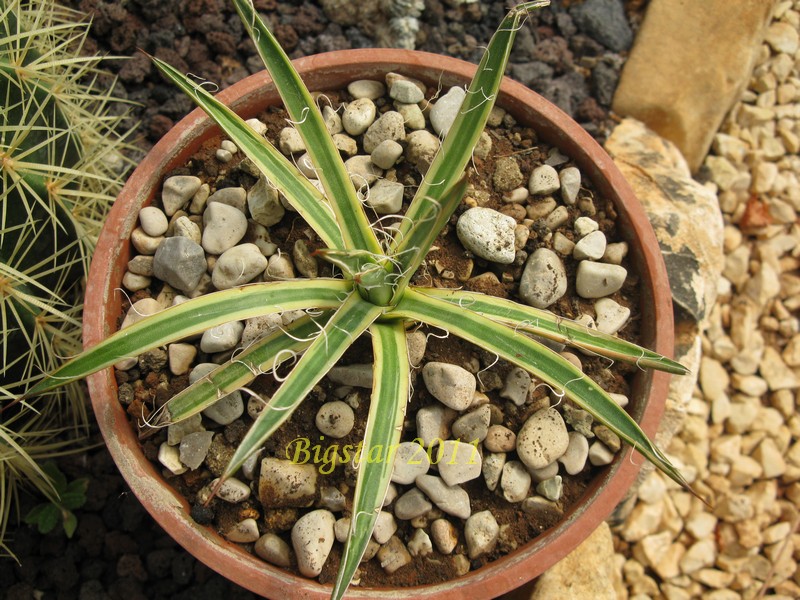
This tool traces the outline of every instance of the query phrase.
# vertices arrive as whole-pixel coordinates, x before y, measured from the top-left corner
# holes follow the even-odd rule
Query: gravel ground
[[[797,530],[800,519],[800,425],[796,411],[800,349],[798,318],[800,303],[800,197],[797,123],[800,75],[796,61],[800,2],[780,2],[749,86],[721,128],[701,174],[718,187],[724,221],[725,270],[719,284],[720,296],[703,339],[703,357],[697,387],[682,430],[667,451],[680,462],[696,489],[714,505],[711,509],[653,472],[640,489],[639,502],[616,535],[617,559],[626,583],[619,597],[642,600],[647,598],[729,600],[758,598],[789,599],[800,597],[800,537]]]

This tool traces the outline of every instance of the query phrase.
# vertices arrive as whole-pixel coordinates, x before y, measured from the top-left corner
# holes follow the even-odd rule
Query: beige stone
[[[546,600],[563,597],[567,590],[570,598],[591,598],[595,600],[618,600],[615,586],[621,586],[621,571],[614,559],[614,551],[610,529],[606,523],[602,523],[581,545],[542,575],[532,584],[527,585],[504,597],[504,600]]]
[[[686,158],[693,172],[699,168],[723,119],[748,82],[756,59],[759,55],[774,0],[758,2],[729,2],[725,0],[709,0],[702,2],[686,2],[682,0],[652,0],[620,79],[613,103],[613,110],[621,115],[635,117],[677,145]]]

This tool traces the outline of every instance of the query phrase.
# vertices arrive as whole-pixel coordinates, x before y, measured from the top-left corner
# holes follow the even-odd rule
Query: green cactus
[[[86,437],[87,425],[83,388],[75,385],[37,400],[35,405],[14,403],[20,389],[80,350],[82,283],[105,215],[119,189],[129,161],[124,153],[132,148],[119,131],[125,112],[117,110],[121,102],[112,96],[113,79],[98,67],[101,58],[81,55],[89,27],[84,15],[49,0],[0,0],[0,275],[0,322],[4,334],[0,343],[0,551],[7,550],[3,543],[17,480],[31,483],[51,498],[55,492],[37,461],[76,447],[75,440]]]

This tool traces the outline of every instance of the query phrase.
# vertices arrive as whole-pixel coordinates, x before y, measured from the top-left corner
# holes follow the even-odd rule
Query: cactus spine
[[[49,0],[0,0],[0,249],[0,321],[4,333],[0,348],[0,552],[8,550],[3,542],[18,481],[27,481],[52,497],[53,490],[36,461],[76,447],[76,439],[85,438],[88,424],[82,387],[74,386],[37,401],[35,406],[17,404],[13,400],[26,383],[54,368],[61,358],[80,350],[82,283],[106,212],[121,186],[121,178],[128,162],[123,153],[130,148],[125,135],[117,132],[125,115],[117,109],[121,102],[112,96],[113,80],[98,67],[101,58],[80,55],[90,26],[83,15]]]

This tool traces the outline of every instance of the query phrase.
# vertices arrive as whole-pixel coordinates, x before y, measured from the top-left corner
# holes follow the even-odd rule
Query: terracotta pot
[[[197,558],[237,584],[271,598],[328,598],[330,588],[271,566],[190,519],[188,502],[168,485],[142,451],[117,396],[117,388],[111,368],[88,378],[93,407],[110,452],[120,471],[145,508],[172,537]],[[540,137],[574,159],[584,176],[589,177],[599,193],[614,200],[621,221],[619,229],[626,237],[642,286],[641,324],[643,345],[669,356],[673,350],[673,325],[670,289],[656,239],[642,207],[608,155],[579,125],[536,93],[511,80],[504,81],[498,103],[522,123],[533,126]],[[493,598],[533,579],[571,551],[611,513],[633,481],[644,459],[627,448],[594,482],[561,523],[518,550],[460,578],[440,584],[400,590],[368,590],[350,587],[348,598]],[[130,254],[129,236],[136,225],[138,209],[152,201],[166,173],[186,162],[203,142],[219,132],[199,108],[176,125],[142,161],[122,191],[104,227],[90,272],[85,307],[84,343],[88,348],[115,331],[121,308],[121,282]],[[372,49],[328,53],[301,59],[295,63],[310,90],[338,89],[354,79],[383,79],[384,74],[393,70],[444,87],[469,83],[475,66],[455,59],[419,52]],[[655,433],[666,399],[668,377],[661,373],[639,372],[631,396],[630,411],[650,436]],[[219,98],[233,106],[245,119],[256,115],[267,106],[280,102],[265,71],[247,78],[219,94]]]

